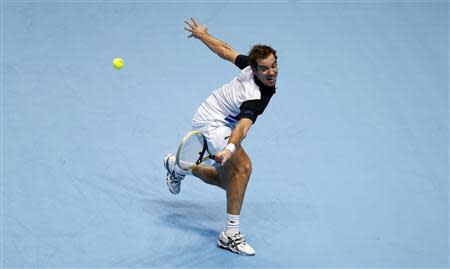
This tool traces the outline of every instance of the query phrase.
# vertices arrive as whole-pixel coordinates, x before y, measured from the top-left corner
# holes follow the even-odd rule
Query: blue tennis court
[[[188,1],[30,1],[2,0],[1,8],[1,267],[8,268],[449,268],[449,1],[443,1]],[[179,141],[191,127],[191,119],[200,103],[213,91],[237,75],[239,69],[218,57],[199,41],[187,38],[184,21],[192,16],[207,25],[210,33],[245,54],[254,43],[267,43],[277,49],[279,69],[277,90],[264,114],[258,120],[243,143],[253,162],[253,170],[241,215],[241,229],[257,252],[255,257],[240,256],[218,248],[215,243],[226,216],[226,193],[191,176],[184,179],[180,195],[174,196],[167,190],[162,159],[166,153],[176,151]],[[121,70],[114,70],[111,60],[122,57],[126,66]]]

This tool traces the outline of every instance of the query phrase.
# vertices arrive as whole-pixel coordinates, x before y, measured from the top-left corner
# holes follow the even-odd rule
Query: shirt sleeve
[[[267,96],[269,97],[264,97],[261,99],[253,100],[249,100],[242,103],[240,107],[240,111],[239,118],[246,118],[250,119],[255,123],[258,116],[262,114],[267,106],[271,98],[271,96]]]
[[[248,66],[250,65],[249,56],[243,55],[241,54],[237,56],[235,60],[235,65],[242,70],[243,69]]]

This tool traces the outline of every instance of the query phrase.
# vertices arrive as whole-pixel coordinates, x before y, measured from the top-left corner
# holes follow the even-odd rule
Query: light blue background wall
[[[1,118],[2,160],[1,183],[1,266],[6,267],[254,267],[448,267],[449,261],[449,94],[449,6],[447,1],[327,1],[241,2],[63,1],[1,1],[2,44]],[[259,118],[244,144],[253,161],[254,169],[241,217],[241,228],[257,251],[256,257],[241,257],[215,247],[215,240],[224,222],[225,193],[193,178],[185,179],[180,196],[171,196],[166,188],[162,158],[166,152],[174,152],[180,139],[190,127],[190,120],[198,105],[213,90],[237,75],[238,69],[221,60],[197,40],[187,39],[183,21],[195,15],[209,27],[209,32],[245,54],[253,43],[267,43],[278,49],[280,72],[278,89],[264,115]],[[125,59],[125,68],[120,71],[112,69],[111,62],[116,56]]]

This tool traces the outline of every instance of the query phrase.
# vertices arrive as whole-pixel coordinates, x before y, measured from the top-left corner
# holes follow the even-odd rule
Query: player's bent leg
[[[199,165],[192,169],[192,174],[206,183],[212,185],[217,186],[221,188],[223,188],[223,186],[219,177],[219,174],[218,169],[222,169],[217,167],[206,165]]]

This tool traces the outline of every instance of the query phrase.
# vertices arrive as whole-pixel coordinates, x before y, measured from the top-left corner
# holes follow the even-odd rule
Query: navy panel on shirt
[[[240,118],[246,118],[250,119],[255,123],[258,116],[262,114],[266,108],[272,96],[269,96],[265,95],[267,96],[262,96],[261,99],[249,100],[242,103],[240,107],[240,114],[237,116]]]
[[[250,63],[249,56],[243,55],[241,54],[237,56],[235,60],[235,65],[242,70],[243,69],[248,66],[250,65]]]

